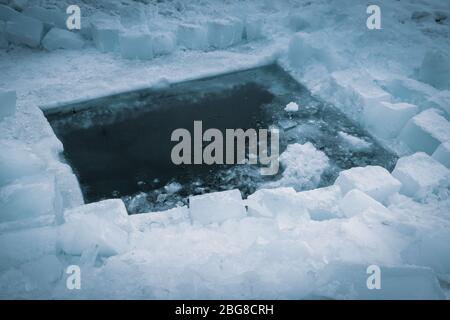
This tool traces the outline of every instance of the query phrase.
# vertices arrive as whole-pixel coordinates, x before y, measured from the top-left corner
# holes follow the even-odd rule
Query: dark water
[[[319,186],[324,186],[332,183],[340,170],[355,166],[378,165],[391,169],[395,163],[395,156],[384,149],[365,132],[350,121],[335,108],[313,98],[307,90],[292,79],[276,65],[221,76],[178,84],[163,89],[139,91],[117,95],[68,106],[47,116],[55,132],[64,145],[64,156],[78,176],[86,202],[92,202],[111,197],[123,197],[130,213],[157,211],[184,204],[188,195],[238,188],[247,196],[267,181],[279,179],[280,174],[272,177],[261,176],[257,166],[245,165],[174,165],[170,159],[171,150],[176,143],[170,140],[173,129],[184,128],[190,131],[193,138],[193,122],[201,119],[203,126],[203,132],[209,128],[216,128],[225,134],[225,129],[267,128],[272,125],[281,128],[280,154],[288,144],[311,142],[316,148],[325,152],[333,164],[323,175]],[[340,131],[361,138],[370,143],[370,147],[363,150],[353,150],[343,143]],[[299,112],[289,113],[283,110],[286,104],[296,100],[301,106]]]

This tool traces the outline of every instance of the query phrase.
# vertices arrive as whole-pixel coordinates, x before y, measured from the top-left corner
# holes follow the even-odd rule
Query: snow
[[[84,43],[83,38],[78,34],[62,29],[56,28],[52,28],[45,36],[42,41],[42,45],[45,49],[49,50],[64,49],[72,49],[74,50],[83,48]]]
[[[193,1],[188,4],[157,2],[139,5],[143,10],[123,10],[136,2],[125,1],[82,2],[84,47],[75,51],[67,50],[43,51],[38,36],[31,37],[21,28],[12,30],[19,35],[7,50],[0,50],[0,87],[17,91],[16,112],[0,118],[0,152],[2,187],[12,191],[21,182],[43,173],[43,181],[55,175],[54,187],[60,195],[66,221],[57,220],[53,214],[0,223],[0,297],[5,298],[202,298],[299,299],[303,298],[362,299],[411,298],[444,299],[437,277],[445,288],[449,281],[448,238],[450,234],[448,184],[448,170],[443,165],[447,152],[450,96],[448,88],[448,18],[436,23],[437,12],[447,12],[446,3],[430,0],[412,3],[382,2],[382,32],[365,30],[365,4],[344,0],[337,5],[321,1],[308,3],[241,1]],[[243,200],[234,192],[235,196],[203,195],[197,212],[218,223],[200,223],[192,217],[197,208],[180,207],[169,211],[128,216],[120,200],[84,206],[78,181],[69,166],[59,158],[63,149],[39,108],[49,109],[71,102],[240,70],[276,62],[318,98],[335,106],[402,157],[392,175],[401,182],[401,191],[387,171],[360,169],[364,174],[355,174],[349,187],[339,185],[299,192],[294,190],[320,187],[320,177],[332,163],[311,144],[292,146],[283,153],[281,179]],[[150,60],[129,60],[121,58],[118,35],[125,31],[151,32],[154,57]],[[243,21],[243,42],[220,48],[210,47],[208,41],[208,21]],[[83,291],[75,293],[67,291],[61,268],[74,263],[83,266]],[[371,264],[381,265],[383,290],[366,290],[366,267]],[[50,205],[51,194],[36,190],[42,199],[30,199],[20,192],[23,206],[36,201],[38,211]],[[21,13],[0,5],[0,20],[22,19]],[[342,142],[352,149],[362,142],[357,135],[340,135]],[[236,204],[235,218],[216,199]],[[62,13],[67,1],[60,1],[52,12]],[[49,28],[52,23],[47,14],[37,18]],[[23,190],[40,184],[29,180],[23,184]],[[107,15],[102,24],[95,15],[99,10]],[[409,155],[416,150],[427,151],[433,158],[423,154]],[[91,20],[94,42],[89,42]],[[11,34],[11,21],[4,25]],[[22,47],[31,41],[34,49]],[[3,33],[0,21],[0,46]]]
[[[189,197],[189,212],[193,223],[203,224],[220,223],[229,219],[242,218],[246,216],[246,212],[240,191],[236,189],[232,190],[217,192]]]
[[[413,197],[422,198],[431,193],[438,192],[439,189],[448,187],[450,180],[450,170],[423,152],[419,152],[412,155],[400,158],[397,163],[392,173],[394,177],[401,181],[402,185],[400,192],[408,196]]]
[[[405,126],[400,135],[400,139],[406,143],[413,151],[423,151],[431,155],[441,143],[450,141],[450,123],[442,116],[440,114],[439,110],[433,108],[424,111],[413,117]]]
[[[15,114],[16,110],[16,92],[13,90],[8,90],[0,88],[0,121],[5,117],[11,116]]]
[[[440,145],[435,151],[432,155],[433,158],[441,163],[450,169],[450,142],[445,142]]]
[[[297,143],[288,145],[286,150],[278,157],[283,171],[280,179],[276,181],[267,183],[267,187],[292,187],[297,190],[313,189],[318,186],[322,174],[329,166],[329,159],[323,152],[316,149],[312,143],[308,142],[302,145]]]
[[[26,45],[32,47],[39,47],[41,39],[44,31],[44,27],[43,23],[38,20],[21,14],[18,16],[14,16],[7,22],[6,27],[6,33],[8,41],[17,44],[21,44]]]
[[[377,166],[367,166],[365,167],[356,167],[340,172],[338,178],[335,180],[335,185],[339,185],[344,195],[352,189],[357,189],[365,193],[382,203],[386,202],[389,196],[399,191],[401,187],[401,183],[384,168]]]
[[[390,215],[389,210],[380,203],[365,193],[357,189],[353,189],[346,193],[346,194],[339,203],[340,209],[346,217],[352,217],[359,214],[363,213],[365,211],[370,209],[379,214]]]
[[[289,102],[291,103],[288,103],[284,109],[285,111],[290,112],[294,112],[298,111],[299,107],[297,103],[293,102]]]

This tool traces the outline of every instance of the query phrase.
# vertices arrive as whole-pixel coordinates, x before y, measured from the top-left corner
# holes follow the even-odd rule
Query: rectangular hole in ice
[[[260,176],[258,166],[246,165],[174,165],[170,157],[171,151],[176,142],[170,142],[171,133],[178,128],[188,129],[193,137],[193,122],[201,119],[203,123],[203,132],[209,128],[216,128],[225,134],[225,129],[250,128],[258,129],[273,126],[280,128],[280,152],[285,151],[287,144],[310,142],[329,157],[332,166],[321,175],[318,187],[332,184],[340,170],[356,166],[379,165],[391,170],[397,159],[394,155],[380,146],[371,136],[334,107],[312,97],[309,91],[294,80],[278,66],[271,65],[244,71],[171,85],[165,88],[134,91],[69,105],[47,112],[47,117],[56,134],[64,145],[64,156],[77,174],[86,202],[92,202],[107,198],[122,197],[130,213],[158,211],[185,204],[188,195],[239,188],[244,196],[267,184],[280,178],[281,173],[274,176]],[[287,112],[283,109],[292,100],[300,105],[298,112]],[[357,146],[360,141],[366,142],[361,146]]]

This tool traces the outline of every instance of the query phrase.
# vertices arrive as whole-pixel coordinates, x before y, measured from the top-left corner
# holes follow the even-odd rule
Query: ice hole
[[[280,153],[286,150],[288,144],[311,142],[316,149],[324,152],[330,161],[330,166],[316,179],[319,183],[307,184],[307,188],[326,186],[332,184],[340,171],[356,166],[379,165],[392,170],[396,160],[395,155],[382,147],[365,131],[351,121],[336,108],[313,97],[309,91],[293,79],[276,64],[263,67],[171,85],[165,88],[138,90],[69,105],[47,111],[46,115],[56,134],[64,146],[64,157],[74,170],[78,178],[87,204],[103,199],[122,197],[130,214],[164,210],[187,203],[187,196],[237,188],[246,196],[261,188],[281,179],[283,167],[276,176],[261,176],[258,165],[174,165],[170,157],[171,151],[176,142],[170,141],[171,133],[178,128],[185,128],[193,134],[193,122],[200,119],[203,123],[203,132],[209,128],[217,128],[225,135],[225,129],[266,129],[273,126],[280,129]],[[298,111],[292,112],[284,111],[289,102],[298,103]]]

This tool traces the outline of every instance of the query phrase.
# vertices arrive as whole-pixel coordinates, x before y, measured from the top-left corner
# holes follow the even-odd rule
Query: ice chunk
[[[207,34],[207,30],[204,26],[191,24],[179,24],[177,31],[177,43],[182,46],[189,49],[194,49],[202,50],[206,48],[208,43]]]
[[[436,51],[431,52],[427,52],[422,63],[420,67],[419,72],[418,78],[422,81],[430,84],[435,87],[439,89],[450,89],[450,79],[448,75],[450,74],[450,54]]]
[[[412,264],[425,266],[433,268],[433,270],[448,281],[450,281],[450,231],[447,227],[438,231],[431,232],[419,240],[411,244],[402,254],[408,263]]]
[[[8,269],[12,267],[16,267],[28,261],[31,261],[48,254],[54,254],[56,250],[57,231],[55,227],[43,227],[41,228],[36,228],[1,234],[0,235],[0,270]]]
[[[277,181],[266,184],[270,187],[292,187],[298,191],[315,188],[319,184],[322,173],[329,167],[329,159],[323,152],[316,149],[311,143],[308,142],[302,145],[297,143],[289,145],[285,151],[279,157],[280,162],[284,170],[282,174],[282,178]]]
[[[243,30],[244,27],[242,21],[235,19],[223,19],[219,20],[209,21],[207,25],[208,27],[208,31],[207,35],[209,46],[214,48],[221,49],[229,47],[238,43],[242,40]]]
[[[370,148],[372,144],[368,142],[363,139],[351,135],[341,131],[339,132],[338,133],[339,137],[343,140],[344,144],[346,144],[350,149],[358,151],[361,150],[365,150]]]
[[[296,121],[289,119],[283,119],[279,121],[278,124],[283,130],[288,130],[297,126],[298,123]]]
[[[307,191],[299,192],[297,193],[296,197],[300,206],[305,207],[308,211],[311,219],[320,221],[333,218],[342,217],[342,215],[339,209],[339,202],[342,198],[342,194],[339,186],[334,185],[329,187],[315,189]]]
[[[44,162],[38,157],[24,144],[14,141],[0,141],[0,186],[3,186],[21,177],[36,174],[43,170],[45,166]]]
[[[128,59],[136,59],[147,60],[153,58],[153,46],[152,37],[150,34],[142,33],[130,33],[126,34],[121,34],[119,38],[120,45],[120,49],[122,57]]]
[[[33,6],[26,8],[23,12],[24,15],[34,18],[43,22],[46,24],[46,28],[49,29],[52,27],[62,28],[62,29],[66,28],[66,17],[65,13],[55,8],[50,9],[39,6]]]
[[[318,275],[319,283],[318,295],[326,298],[339,299],[368,299],[372,300],[387,299],[409,299],[413,300],[434,299],[444,299],[445,297],[434,273],[430,268],[411,266],[404,266],[394,267],[380,266],[381,278],[381,290],[369,289],[367,285],[368,278],[372,273],[367,274],[367,269],[370,264],[363,265],[344,263],[332,263],[324,268],[324,270]]]
[[[168,184],[164,187],[164,188],[168,194],[172,194],[176,193],[182,189],[182,185],[180,183],[176,182],[172,182]]]
[[[53,175],[45,174],[40,175],[28,176],[15,181],[15,182],[0,189],[0,205],[1,209],[0,222],[11,221],[47,215],[54,215],[61,218],[62,207],[61,209],[61,200],[59,192],[55,186],[55,179]]]
[[[446,143],[442,143],[435,151],[432,156],[435,159],[450,169],[450,142],[444,142]]]
[[[421,198],[430,193],[437,191],[439,188],[448,186],[450,182],[450,170],[423,152],[419,152],[407,157],[403,157],[398,160],[394,170],[392,173],[394,177],[401,181],[402,185],[400,192],[408,196]]]
[[[0,121],[5,117],[14,115],[16,110],[16,91],[3,89],[0,88]]]
[[[250,215],[255,215],[271,217],[282,214],[301,216],[309,218],[308,212],[301,206],[295,190],[290,187],[283,187],[285,188],[265,189],[259,190],[249,196],[246,201]]]
[[[100,208],[96,210],[96,214],[73,214],[63,225],[59,226],[58,247],[67,254],[74,255],[81,255],[84,251],[98,245],[98,254],[104,256],[110,256],[125,252],[128,244],[128,234],[114,223],[107,220],[106,216],[102,218],[100,216],[102,213],[108,215],[108,211],[104,211]]]
[[[414,151],[423,151],[431,155],[441,143],[450,141],[450,123],[443,117],[439,113],[438,109],[429,109],[422,112],[410,119],[400,134],[399,138],[403,141]]]
[[[189,211],[187,207],[183,206],[184,207],[179,207],[160,212],[152,212],[141,214],[135,214],[130,216],[130,220],[133,227],[138,230],[142,232],[149,231],[153,227],[165,227],[169,225],[182,223],[183,222],[190,222],[189,217]]]
[[[19,17],[21,14],[17,11],[8,6],[4,5],[5,4],[0,4],[0,20],[6,21],[10,20],[15,17]]]
[[[264,21],[263,19],[253,18],[248,18],[245,20],[244,27],[243,38],[247,40],[248,41],[252,41],[257,40],[263,38],[264,34],[263,29],[264,25]]]
[[[62,264],[55,255],[45,255],[35,260],[31,261],[24,264],[19,268],[27,278],[35,285],[40,287],[51,284],[55,282],[61,278],[63,271],[63,266]]]
[[[119,31],[117,27],[112,22],[108,22],[102,19],[94,19],[91,23],[92,33],[92,37],[95,45],[98,50],[104,53],[109,52],[116,51],[119,47]]]
[[[339,203],[339,207],[343,214],[347,217],[352,217],[362,213],[369,209],[371,209],[378,214],[389,215],[389,210],[379,202],[369,196],[365,193],[357,189],[353,189],[348,192]]]
[[[369,129],[379,136],[385,138],[393,138],[397,136],[408,121],[410,119],[419,111],[418,107],[414,105],[406,103],[392,103],[384,101],[369,108],[364,108],[364,123]]]
[[[285,111],[290,112],[294,112],[298,111],[299,107],[297,103],[293,102],[289,102],[291,103],[288,103],[284,109]]]
[[[351,93],[357,97],[363,107],[363,114],[372,114],[374,109],[378,108],[379,104],[380,106],[382,102],[389,102],[392,98],[390,94],[382,89],[382,88],[372,81],[364,78],[360,76],[352,77],[349,76],[349,74],[354,72],[353,68],[348,70],[338,71],[332,73],[333,79],[342,86],[346,87]]]
[[[156,55],[164,55],[172,53],[174,51],[176,44],[176,38],[174,33],[170,32],[160,32],[152,34],[153,49],[153,53]]]
[[[189,197],[189,208],[190,216],[193,222],[202,224],[219,223],[229,219],[246,217],[246,212],[240,191],[236,189],[224,191],[192,196]]]
[[[43,47],[49,51],[59,49],[81,49],[84,44],[83,38],[78,34],[65,30],[56,28],[52,28],[46,35],[43,39],[42,42]]]
[[[24,229],[37,228],[47,226],[51,226],[56,225],[61,222],[56,219],[55,214],[46,215],[29,218],[19,220],[11,221],[0,223],[0,233],[4,233]]]
[[[122,229],[127,232],[131,231],[131,226],[128,218],[128,214],[125,207],[124,202],[120,199],[110,199],[76,207],[65,211],[64,214],[65,221],[70,222],[70,221],[79,219],[80,216],[96,216]]]
[[[335,185],[339,185],[343,193],[344,194],[353,189],[357,189],[364,192],[376,200],[382,203],[385,203],[389,196],[399,191],[402,184],[385,169],[379,166],[367,166],[365,167],[357,167],[346,170],[340,172],[338,177],[335,182]]]
[[[84,203],[83,197],[79,183],[77,178],[70,167],[70,166],[63,164],[55,171],[56,179],[56,183],[57,187],[60,191],[62,200],[63,208],[71,208],[85,204]]]
[[[6,27],[6,31],[7,39],[11,42],[17,44],[23,44],[32,47],[38,47],[40,43],[44,30],[44,26],[42,22],[36,19],[24,15],[20,15],[12,18],[7,23]]]

